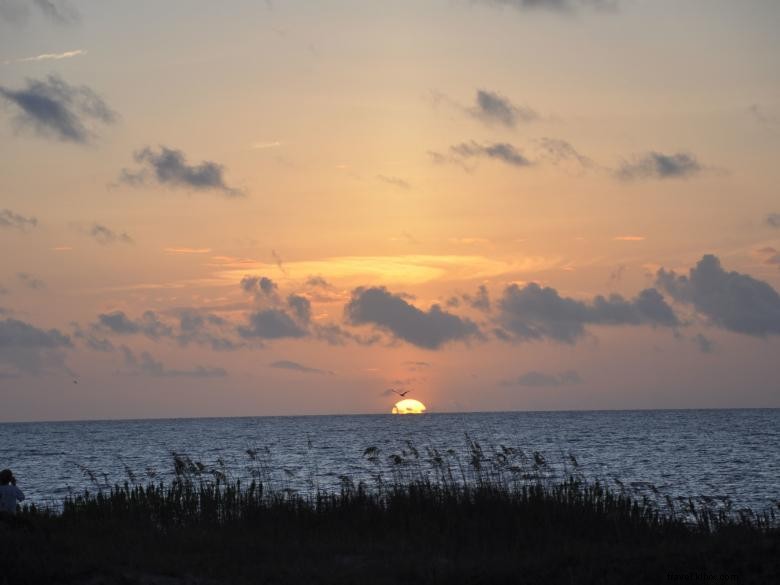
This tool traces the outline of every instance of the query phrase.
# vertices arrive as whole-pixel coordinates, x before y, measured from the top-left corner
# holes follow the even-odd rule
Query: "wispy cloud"
[[[516,167],[524,167],[529,166],[533,163],[520,151],[514,145],[507,143],[482,143],[473,140],[451,146],[447,154],[432,151],[428,153],[434,163],[438,164],[447,163],[456,164],[466,168],[469,161],[482,158],[495,160]]]
[[[95,131],[90,127],[96,123],[109,124],[116,122],[118,116],[97,93],[87,86],[72,86],[56,76],[50,76],[43,80],[28,79],[26,88],[20,89],[11,89],[0,85],[0,97],[18,108],[16,121],[21,127],[30,126],[38,134],[45,137],[52,137],[65,142],[88,143],[95,137]]]
[[[405,190],[409,190],[411,187],[410,183],[403,179],[393,176],[377,175],[377,179],[382,182],[392,186]]]
[[[27,288],[34,290],[41,290],[46,288],[46,285],[44,281],[38,278],[33,275],[26,272],[20,272],[16,274],[18,278]]]
[[[198,365],[192,369],[186,370],[169,368],[162,362],[156,359],[148,352],[144,351],[138,356],[129,348],[124,345],[120,347],[127,367],[131,369],[131,374],[140,374],[155,377],[178,377],[201,378],[221,378],[227,376],[227,372],[224,368],[218,367],[202,366]]]
[[[283,144],[278,141],[269,141],[265,142],[256,142],[251,145],[251,149],[266,149],[279,147]]]
[[[169,247],[164,249],[164,253],[172,255],[183,255],[202,254],[206,254],[212,252],[212,248],[201,248],[179,247]]]
[[[558,387],[568,385],[578,384],[582,382],[582,379],[576,371],[570,370],[557,374],[550,374],[532,370],[512,380],[505,380],[500,383],[505,386],[518,385],[528,387]]]
[[[641,155],[637,155],[630,160],[622,162],[620,166],[614,173],[617,178],[624,181],[655,179],[680,179],[689,178],[702,172],[704,167],[693,154],[681,152],[670,154],[651,151]]]
[[[615,236],[612,240],[619,241],[628,241],[632,242],[637,241],[643,241],[647,238],[644,236],[629,235],[625,235],[623,236]]]
[[[104,225],[97,223],[92,223],[91,225],[79,227],[79,231],[85,235],[89,236],[100,244],[105,246],[117,243],[132,244],[135,240],[125,232],[118,232]]]
[[[333,375],[334,372],[317,368],[310,367],[294,361],[288,360],[279,360],[269,364],[269,367],[277,369],[281,369],[310,374]]]
[[[518,122],[531,122],[539,119],[539,113],[528,107],[515,105],[506,97],[496,92],[481,89],[476,92],[475,106],[465,109],[471,116],[489,125],[499,125],[514,129]]]
[[[32,228],[36,227],[38,223],[37,218],[31,216],[27,217],[7,209],[2,209],[0,212],[0,228],[16,229],[20,231],[25,232]]]
[[[185,154],[181,151],[163,146],[156,151],[148,146],[134,153],[134,159],[143,168],[135,170],[122,169],[118,182],[134,186],[140,186],[152,179],[160,184],[175,188],[181,188],[199,191],[214,191],[231,198],[246,195],[242,190],[227,185],[224,176],[224,166],[212,161],[203,161],[197,164],[188,164]]]
[[[81,49],[69,51],[59,53],[46,53],[29,57],[17,59],[15,62],[34,62],[52,60],[60,60],[86,55],[88,51]],[[11,62],[5,61],[6,65]]]

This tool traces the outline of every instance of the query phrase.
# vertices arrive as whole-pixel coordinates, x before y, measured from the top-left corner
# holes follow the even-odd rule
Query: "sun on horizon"
[[[426,406],[420,401],[413,399],[403,399],[395,404],[392,409],[392,414],[423,414],[426,410]]]

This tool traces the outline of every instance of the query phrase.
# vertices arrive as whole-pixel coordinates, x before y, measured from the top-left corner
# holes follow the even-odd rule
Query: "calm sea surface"
[[[186,455],[205,466],[205,473],[215,469],[234,478],[260,477],[277,488],[304,492],[313,488],[337,489],[343,476],[372,483],[378,473],[391,480],[394,469],[407,473],[433,473],[427,448],[436,448],[458,477],[460,465],[468,466],[469,456],[466,433],[480,444],[487,459],[505,447],[513,448],[512,463],[530,468],[536,450],[549,462],[548,473],[561,473],[565,463],[571,471],[571,452],[585,477],[605,479],[616,487],[615,477],[625,485],[654,485],[661,493],[676,496],[730,497],[736,507],[765,508],[780,500],[780,409],[736,410],[531,412],[453,414],[272,417],[0,424],[0,467],[12,468],[29,499],[40,504],[55,504],[71,493],[133,479],[138,482],[170,480],[174,473],[173,452]],[[380,450],[373,461],[364,455],[366,447],[376,447]],[[392,455],[400,455],[405,463],[392,462]],[[408,445],[417,449],[420,459],[415,458]]]

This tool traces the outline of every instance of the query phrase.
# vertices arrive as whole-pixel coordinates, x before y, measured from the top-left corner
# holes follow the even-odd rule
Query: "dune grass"
[[[699,506],[665,507],[652,500],[582,479],[573,465],[567,478],[552,480],[544,474],[546,462],[541,454],[529,457],[526,466],[512,472],[507,462],[481,456],[476,444],[469,451],[473,457],[458,465],[432,462],[438,473],[422,473],[411,450],[399,455],[388,478],[379,477],[370,485],[343,478],[340,491],[303,493],[271,488],[258,479],[245,484],[178,454],[174,457],[175,479],[168,483],[130,484],[70,497],[58,511],[26,507],[12,523],[0,523],[0,583],[129,583],[377,583],[659,583],[710,578],[720,582],[771,583],[780,575],[780,535],[775,511],[753,512]],[[382,455],[371,447],[364,454],[368,460]]]

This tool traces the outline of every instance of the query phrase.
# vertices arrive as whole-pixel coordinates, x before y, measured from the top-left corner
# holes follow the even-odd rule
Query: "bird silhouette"
[[[402,397],[405,397],[410,391],[411,390],[406,390],[402,392],[394,389],[392,389],[392,391]]]

